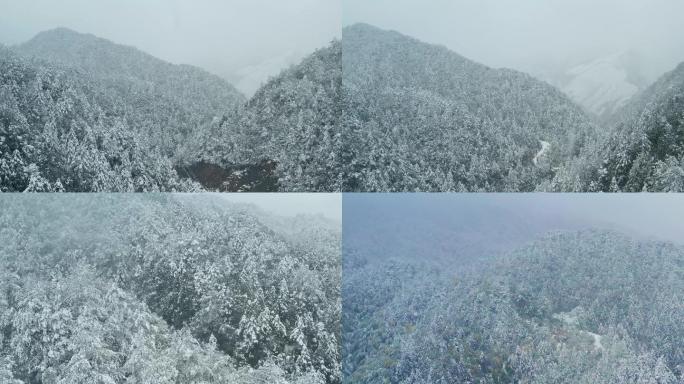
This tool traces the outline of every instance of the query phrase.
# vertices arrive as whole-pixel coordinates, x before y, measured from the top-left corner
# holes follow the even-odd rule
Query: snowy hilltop
[[[333,171],[338,167],[336,126],[339,115],[338,95],[341,78],[339,42],[334,42],[274,76],[259,88],[249,100],[222,78],[192,66],[167,63],[133,47],[120,45],[95,36],[59,28],[40,33],[27,42],[10,48],[0,47],[0,108],[5,124],[0,134],[0,191],[190,191],[203,189],[226,191],[256,191],[339,190],[339,182]]]

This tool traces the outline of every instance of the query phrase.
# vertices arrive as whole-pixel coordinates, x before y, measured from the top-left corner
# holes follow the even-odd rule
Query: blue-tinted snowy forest
[[[684,200],[674,198],[663,201],[656,196],[612,200],[594,196],[439,195],[405,194],[397,195],[345,195],[343,208],[342,361],[344,383],[494,383],[679,384],[684,378],[684,249],[681,242],[681,218]]]
[[[340,383],[340,224],[318,215],[278,216],[252,206],[229,203],[220,195],[132,194],[4,194],[0,200],[0,382],[4,384],[151,383],[167,384],[286,383]]]

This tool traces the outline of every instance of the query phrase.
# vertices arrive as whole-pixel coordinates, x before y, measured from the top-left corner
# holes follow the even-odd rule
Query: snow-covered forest
[[[684,121],[682,66],[665,75],[652,86],[636,94],[620,108],[608,115],[598,116],[582,108],[559,90],[522,72],[487,67],[459,55],[442,46],[428,44],[393,31],[387,31],[365,24],[354,24],[343,29],[343,155],[346,169],[344,190],[357,191],[640,191],[684,191],[684,178],[681,128]]]
[[[0,49],[0,191],[423,191],[684,191],[683,113],[684,67],[680,66],[609,113],[598,116],[576,104],[560,90],[523,72],[487,67],[440,46],[431,45],[396,32],[382,30],[364,23],[345,27],[341,41],[335,40],[264,83],[249,100],[223,79],[193,66],[167,63],[134,48],[62,28],[43,32],[23,44]]]
[[[339,42],[333,42],[267,82],[249,101],[226,81],[194,66],[170,64],[131,47],[120,45],[95,36],[60,28],[40,33],[26,43],[0,49],[0,191],[190,191],[202,189],[228,191],[298,191],[339,190],[336,150],[339,138],[335,128],[341,106],[337,101],[341,79]]]
[[[430,45],[393,31],[385,31],[366,24],[357,24],[343,29],[343,52],[344,128],[349,137],[344,143],[354,155],[346,189],[372,191],[528,191],[553,177],[553,169],[568,160],[588,142],[594,140],[595,128],[583,111],[558,90],[525,74],[510,70],[493,69],[467,59],[443,47]],[[550,149],[535,162],[535,155],[541,148],[541,141],[550,142]]]
[[[49,194],[45,195],[4,195],[0,202],[0,383],[95,383],[297,383],[340,383],[340,225],[320,216],[279,217],[252,206],[231,204],[219,195],[133,194]]]
[[[611,115],[601,139],[595,145],[589,146],[574,159],[566,164],[558,172],[552,190],[558,191],[655,192],[684,192],[684,62],[673,70],[665,74],[654,84],[642,92],[635,95],[627,104]]]
[[[501,209],[476,199],[466,200],[456,210],[446,197],[437,205],[419,204],[407,196],[388,204],[379,199],[348,198],[344,201],[342,351],[344,381],[356,383],[584,383],[588,384],[629,383],[681,383],[684,378],[684,306],[684,248],[667,241],[653,240],[622,230],[592,226],[579,222],[558,223],[554,213],[527,215],[528,207],[516,214],[512,204]],[[527,225],[526,219],[545,222],[533,228],[519,228]]]

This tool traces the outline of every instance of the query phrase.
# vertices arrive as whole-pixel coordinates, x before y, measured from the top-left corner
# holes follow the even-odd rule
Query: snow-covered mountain
[[[530,191],[552,178],[554,168],[571,157],[595,135],[596,129],[587,113],[557,88],[524,73],[508,69],[495,69],[471,60],[445,47],[425,43],[398,32],[384,30],[365,24],[356,24],[344,28],[342,34],[343,99],[344,127],[343,152],[351,159],[344,163],[347,183],[343,190],[352,191]],[[540,141],[548,142],[548,153]]]
[[[615,112],[633,96],[649,84],[644,74],[641,56],[633,52],[625,51],[594,59],[572,66],[551,82],[562,90],[576,102],[591,112],[601,117],[605,117]]]
[[[271,78],[276,76],[285,69],[300,62],[308,53],[297,51],[288,51],[280,55],[268,58],[262,61],[242,67],[226,77],[244,94],[250,96],[254,95],[259,88],[263,85]]]

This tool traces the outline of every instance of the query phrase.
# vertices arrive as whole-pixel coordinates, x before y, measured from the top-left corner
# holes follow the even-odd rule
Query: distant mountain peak
[[[90,35],[88,36],[93,36],[95,35],[79,32],[74,30],[66,27],[58,27],[54,28],[39,32],[36,36],[51,35],[76,35],[83,36]]]
[[[88,33],[83,33],[64,27],[60,27],[40,32],[31,39],[13,48],[22,55],[36,58],[72,68],[78,68],[105,77],[120,75],[156,82],[179,82],[189,74],[193,77],[202,79],[228,89],[241,103],[244,99],[243,95],[230,84],[217,76],[192,65],[170,63],[132,46],[116,43],[107,39]]]
[[[648,82],[643,73],[643,60],[640,54],[633,51],[627,50],[592,59],[567,69],[558,79],[552,81],[575,101],[586,109],[601,117],[606,117],[612,115],[629,101],[635,95],[646,87]]]
[[[343,30],[363,30],[376,31],[380,32],[381,31],[385,31],[385,30],[367,23],[362,22],[358,22],[344,27]]]
[[[103,43],[114,45],[116,44],[108,40],[89,33],[83,33],[64,27],[55,28],[39,32],[31,39],[20,45],[29,45],[33,44],[59,41],[64,42],[85,42],[87,41]]]

